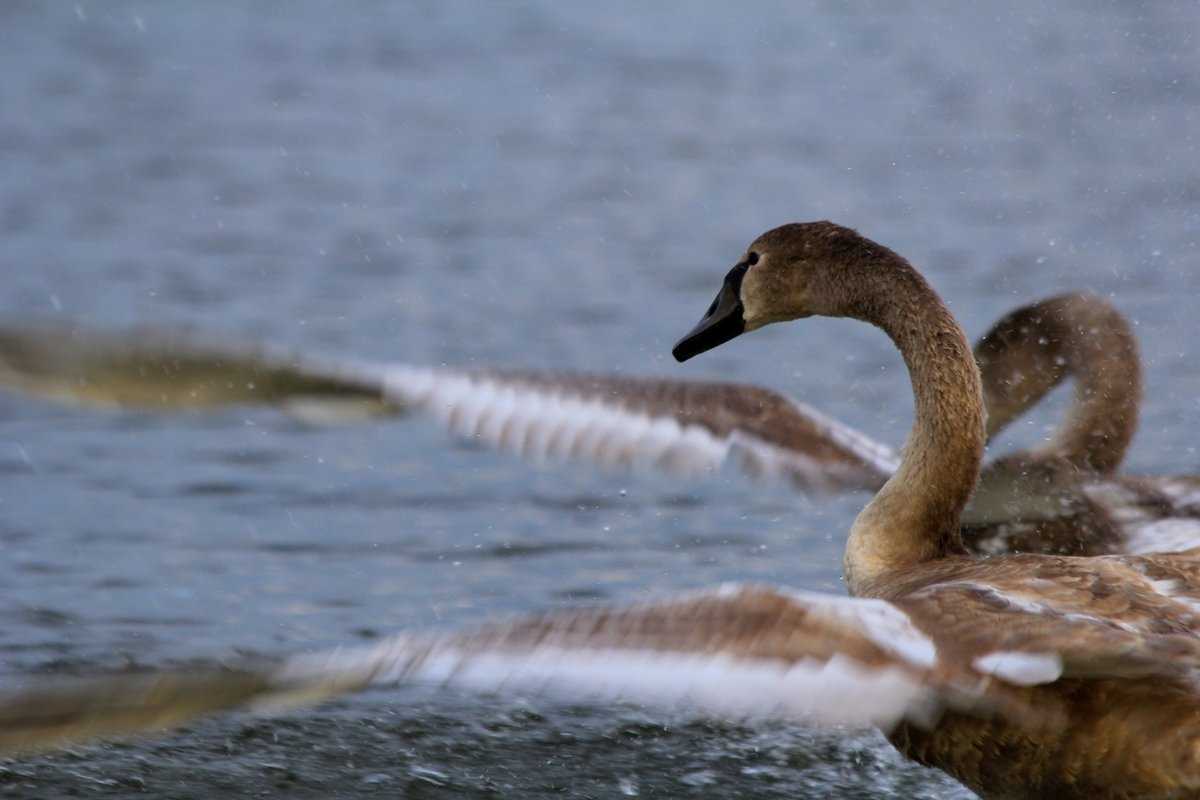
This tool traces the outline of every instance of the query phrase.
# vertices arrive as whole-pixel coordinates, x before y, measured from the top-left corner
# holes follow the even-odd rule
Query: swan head
[[[697,325],[674,346],[672,353],[680,363],[743,334],[772,323],[814,316],[861,316],[856,311],[856,292],[846,290],[854,281],[848,272],[858,265],[888,251],[870,242],[849,228],[824,221],[783,225],[763,233],[749,246],[726,276],[718,295]]]

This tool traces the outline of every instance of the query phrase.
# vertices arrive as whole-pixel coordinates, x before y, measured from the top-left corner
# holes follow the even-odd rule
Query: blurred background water
[[[425,363],[545,367],[754,381],[788,392],[896,445],[910,422],[909,383],[887,339],[857,323],[823,320],[761,332],[679,367],[667,349],[702,313],[732,261],[760,231],[783,222],[830,217],[903,253],[928,275],[975,337],[1012,306],[1061,290],[1086,289],[1111,299],[1135,321],[1147,364],[1147,402],[1130,472],[1195,471],[1200,389],[1197,240],[1200,229],[1200,10],[1195,3],[758,3],[747,9],[716,2],[566,4],[530,3],[0,3],[0,317],[103,325],[180,324],[306,351]],[[182,419],[82,412],[0,395],[0,662],[5,673],[88,670],[253,652],[288,652],[366,638],[404,626],[468,622],[508,612],[754,578],[838,593],[843,534],[863,497],[816,501],[732,475],[685,485],[661,476],[528,466],[403,420],[352,428],[317,429],[253,408]],[[478,797],[969,797],[944,777],[904,763],[877,734],[820,735],[784,725],[743,726],[525,699],[410,691],[381,691],[278,719],[219,719],[152,742],[106,746],[0,765],[0,795],[48,797],[79,794]],[[1019,427],[1014,442],[1034,442],[1054,420],[1053,408]]]

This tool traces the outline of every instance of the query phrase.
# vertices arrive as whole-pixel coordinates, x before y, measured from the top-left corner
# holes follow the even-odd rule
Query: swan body
[[[1000,456],[985,465],[978,488],[963,516],[963,534],[972,549],[985,553],[1034,552],[1087,555],[1117,552],[1133,553],[1188,549],[1200,545],[1200,518],[1194,501],[1200,491],[1200,476],[1138,477],[1116,474],[1135,433],[1142,390],[1140,365],[1135,338],[1127,320],[1109,304],[1087,295],[1067,294],[1022,307],[1005,316],[977,343],[974,353],[982,373],[989,436],[997,433],[1068,375],[1074,377],[1074,391],[1064,419],[1052,436],[1031,450]]]
[[[609,468],[652,465],[686,477],[704,476],[731,461],[758,479],[786,478],[796,487],[818,492],[879,489],[900,463],[895,450],[805,404],[765,388],[747,385],[526,370],[460,369],[326,359],[273,353],[257,345],[206,342],[193,335],[155,331],[116,333],[57,327],[0,328],[0,385],[64,402],[171,411],[192,411],[239,403],[267,403],[314,422],[337,422],[391,414],[419,413],[474,441],[538,460],[578,460]],[[1136,431],[1141,389],[1140,359],[1132,329],[1117,309],[1097,298],[1073,292],[1023,306],[1001,318],[973,349],[982,374],[990,438],[1066,379],[1074,379],[1073,397],[1059,430],[1036,448],[995,458],[984,469],[978,489],[962,518],[967,547],[980,553],[1039,552],[1080,555],[1186,549],[1200,545],[1200,476],[1138,477],[1115,474]]]
[[[374,685],[421,680],[499,690],[519,688],[670,704],[736,716],[769,715],[816,722],[879,725],[901,753],[952,775],[986,798],[1180,798],[1200,796],[1200,605],[1200,551],[1083,557],[1015,553],[982,559],[965,553],[959,521],[979,474],[985,439],[983,393],[966,338],[936,293],[901,256],[833,223],[802,223],[775,229],[758,238],[732,270],[709,314],[674,349],[684,359],[766,324],[814,315],[851,316],[881,327],[896,344],[910,371],[915,399],[914,423],[898,467],[850,527],[845,562],[849,598],[765,586],[733,585],[625,605],[550,612],[464,630],[402,633],[372,644],[210,672],[166,672],[31,684],[0,690],[0,746],[25,748],[164,725],[222,707],[277,707]]]
[[[1192,598],[1200,591],[1197,549],[1177,554],[1075,558],[1041,555],[999,555],[985,560],[966,555],[958,524],[978,478],[985,437],[982,385],[962,331],[929,285],[897,254],[831,222],[783,226],[760,236],[734,268],[706,316],[673,350],[681,361],[766,324],[814,315],[850,317],[874,324],[890,336],[906,362],[913,386],[915,418],[899,467],[853,522],[847,543],[844,573],[851,596],[883,599],[906,611],[916,626],[934,638],[939,659],[966,660],[979,672],[1012,658],[1019,664],[1038,654],[1061,658],[1061,673],[1048,670],[1027,681],[993,675],[998,682],[1048,713],[1038,723],[951,709],[930,727],[904,720],[888,731],[890,740],[906,755],[947,772],[986,797],[1195,796],[1200,790],[1200,698],[1195,681],[1200,625]]]

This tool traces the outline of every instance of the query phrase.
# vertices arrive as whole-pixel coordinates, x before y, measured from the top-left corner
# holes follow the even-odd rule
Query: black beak
[[[740,293],[742,278],[750,265],[739,264],[727,275],[720,291],[704,316],[690,332],[677,342],[672,351],[673,355],[680,363],[714,348],[734,338],[745,331],[745,323]]]

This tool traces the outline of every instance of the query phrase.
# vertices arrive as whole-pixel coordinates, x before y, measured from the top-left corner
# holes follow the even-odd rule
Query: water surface
[[[309,351],[415,362],[568,368],[754,381],[785,390],[893,444],[903,439],[912,406],[898,357],[880,334],[846,321],[816,321],[756,334],[681,367],[669,360],[669,345],[698,319],[734,258],[760,230],[791,220],[833,218],[901,251],[931,278],[974,337],[1007,309],[1053,292],[1085,288],[1110,298],[1135,320],[1147,362],[1148,407],[1129,469],[1146,473],[1195,469],[1200,394],[1197,241],[1200,219],[1200,52],[1195,4],[822,5],[767,2],[743,12],[719,3],[274,4],[85,2],[0,4],[0,218],[4,319],[79,320],[109,327],[174,323]],[[842,537],[862,498],[815,501],[731,475],[684,485],[661,476],[531,467],[403,420],[355,428],[317,429],[253,408],[183,419],[81,412],[0,396],[0,661],[6,674],[163,664],[249,652],[289,652],[372,637],[403,626],[463,623],[513,612],[750,578],[839,593]],[[2,766],[0,793],[46,797],[114,792],[166,797],[217,795],[476,797],[967,797],[943,776],[903,763],[877,734],[822,735],[779,724],[744,726],[523,698],[482,698],[410,690],[378,691],[279,719],[223,718],[150,742],[104,746]],[[1032,442],[1053,417],[1044,415],[1016,432]]]

